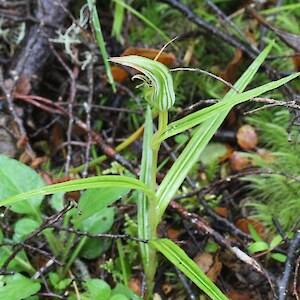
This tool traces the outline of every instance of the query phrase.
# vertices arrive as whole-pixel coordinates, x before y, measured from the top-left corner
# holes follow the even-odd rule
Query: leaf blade
[[[203,150],[226,117],[230,110],[231,109],[227,109],[216,115],[212,120],[207,120],[196,129],[196,132],[162,181],[157,191],[157,203],[156,207],[157,213],[157,221],[159,223],[166,208],[176,192],[184,180],[190,169],[195,163]],[[247,69],[234,86],[238,90],[242,92],[252,79],[271,49],[274,43],[270,43]],[[236,94],[235,90],[231,89],[224,98],[224,101]]]
[[[37,196],[43,196],[60,192],[64,192],[75,191],[94,188],[105,188],[109,187],[126,188],[139,190],[147,194],[152,201],[155,201],[156,197],[154,193],[142,182],[140,180],[124,176],[106,175],[108,176],[96,176],[88,178],[74,180],[40,188],[32,190],[28,192],[22,193],[6,199],[0,201],[0,206],[8,205]]]
[[[189,258],[185,252],[178,246],[175,243],[168,239],[161,239],[159,240],[155,240],[149,241],[150,246],[155,248],[159,251],[172,263],[186,275],[190,279],[202,290],[211,298],[217,300],[224,300],[228,299],[210,279],[206,275],[198,266],[193,260]]]

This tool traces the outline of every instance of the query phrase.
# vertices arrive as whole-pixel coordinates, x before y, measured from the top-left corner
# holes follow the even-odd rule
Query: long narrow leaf
[[[201,153],[224,120],[230,110],[230,108],[214,116],[212,120],[208,120],[201,124],[181,154],[171,168],[160,185],[157,192],[157,222],[159,222],[166,208],[176,192],[184,180],[189,171],[197,161]],[[264,50],[248,68],[245,72],[235,84],[236,89],[242,92],[250,82],[272,47],[273,43],[270,43]],[[237,93],[233,90],[230,90],[223,99],[225,100]]]
[[[271,82],[261,86],[239,94],[234,95],[228,98],[227,96],[224,100],[211,106],[204,108],[181,119],[171,123],[168,125],[166,130],[160,137],[159,141],[162,141],[170,137],[180,133],[201,123],[211,118],[217,114],[229,109],[236,105],[251,99],[278,87],[294,79],[300,75],[300,73],[296,73],[276,81]]]
[[[124,176],[119,176],[110,175],[106,176],[98,176],[70,181],[43,187],[26,192],[18,194],[4,200],[0,201],[0,206],[8,205],[13,203],[32,198],[38,196],[43,195],[47,195],[56,193],[61,192],[66,192],[82,190],[96,188],[115,187],[120,188],[126,188],[138,190],[143,192],[149,196],[152,201],[155,201],[155,195],[144,183],[137,179],[131,178]]]
[[[170,38],[161,30],[153,23],[151,21],[141,14],[136,10],[122,1],[116,0],[114,0],[114,1],[125,8],[140,19],[146,24],[154,30],[163,38],[168,42],[170,41]]]
[[[96,38],[98,43],[103,60],[106,70],[108,78],[109,83],[110,83],[114,92],[116,92],[116,88],[113,76],[111,70],[106,49],[101,27],[100,22],[95,4],[94,0],[87,0],[89,8],[92,13],[92,21],[95,31]]]
[[[150,246],[155,247],[159,251],[172,263],[180,270],[190,279],[203,291],[212,299],[217,300],[224,300],[228,299],[210,279],[206,275],[193,260],[189,258],[185,252],[178,246],[175,243],[168,239],[162,239],[156,240],[149,241]]]

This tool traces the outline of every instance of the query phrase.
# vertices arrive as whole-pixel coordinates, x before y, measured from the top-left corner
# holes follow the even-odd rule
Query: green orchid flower
[[[129,56],[119,57],[110,58],[110,61],[126,66],[133,68],[139,71],[144,74],[138,74],[133,76],[132,79],[139,79],[144,82],[137,87],[143,86],[145,98],[148,103],[151,107],[155,107],[159,112],[165,111],[174,105],[175,100],[175,96],[173,82],[170,70],[163,64],[157,61],[146,58],[140,56],[133,55]]]

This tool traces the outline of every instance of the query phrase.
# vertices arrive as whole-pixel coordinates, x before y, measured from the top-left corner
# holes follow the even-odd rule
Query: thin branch
[[[282,277],[278,279],[278,288],[279,300],[284,300],[288,299],[288,295],[290,282],[290,279],[294,269],[296,258],[299,254],[300,244],[300,230],[298,230],[295,237],[291,240],[288,250],[287,255],[287,259],[286,259],[284,271]]]
[[[91,234],[87,232],[80,231],[69,228],[58,226],[60,225],[52,224],[51,227],[56,229],[68,232],[73,233],[79,236],[86,236],[90,238],[101,238],[120,239],[131,240],[143,243],[148,243],[148,240],[138,238],[125,234]]]
[[[175,68],[170,70],[171,72],[184,71],[198,72],[205,75],[209,76],[221,82],[227,86],[235,91],[235,92],[240,93],[232,84],[220,77],[214,74],[203,70],[198,68],[189,68],[185,67],[183,68]]]

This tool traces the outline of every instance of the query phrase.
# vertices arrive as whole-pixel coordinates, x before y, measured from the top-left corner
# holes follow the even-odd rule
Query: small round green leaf
[[[269,245],[265,242],[255,242],[251,244],[248,248],[249,252],[251,253],[255,253],[269,250]]]

